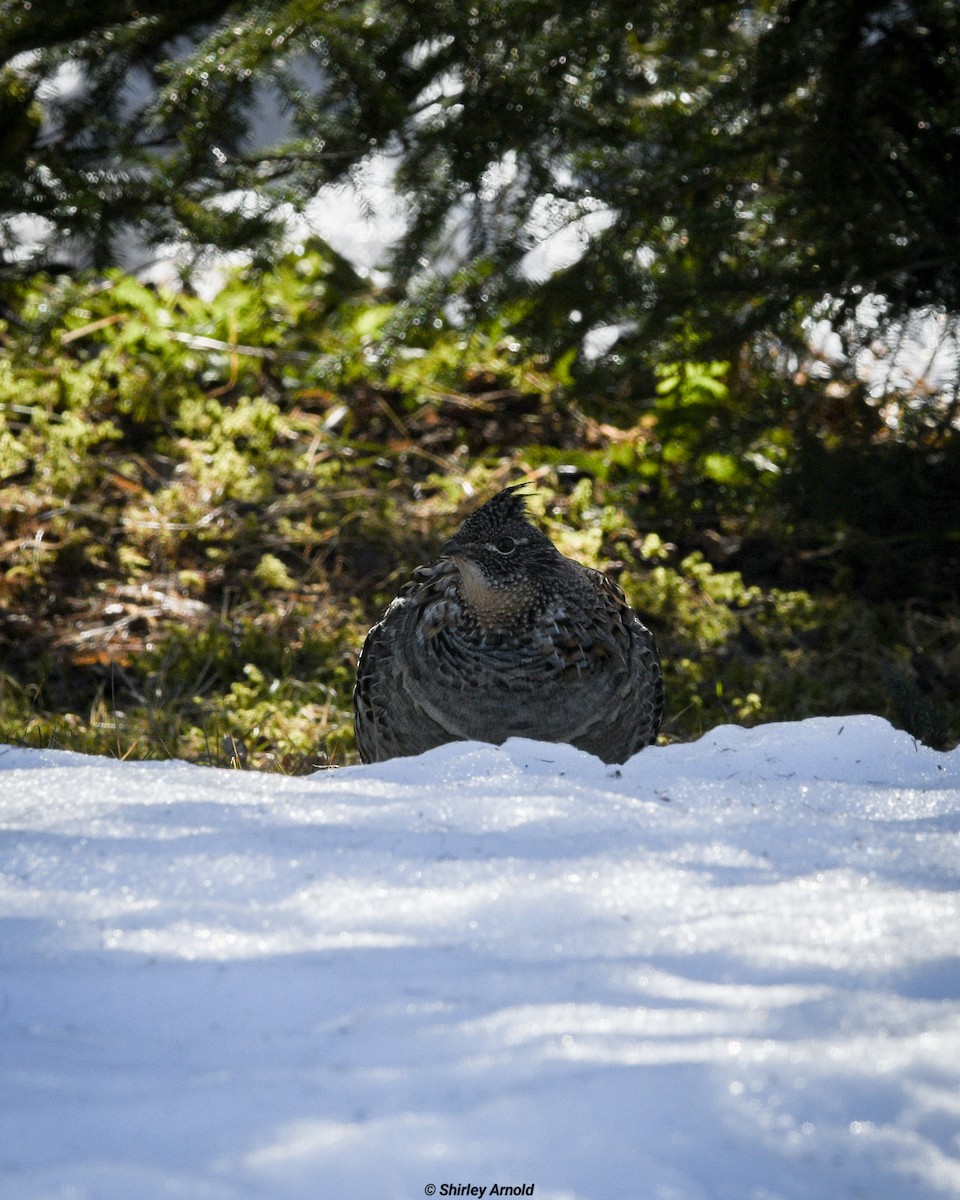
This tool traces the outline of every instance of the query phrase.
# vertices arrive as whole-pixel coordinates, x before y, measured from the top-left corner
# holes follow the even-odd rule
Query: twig
[[[87,335],[123,321],[128,317],[126,313],[113,313],[62,335],[60,341],[62,345],[66,345]]]

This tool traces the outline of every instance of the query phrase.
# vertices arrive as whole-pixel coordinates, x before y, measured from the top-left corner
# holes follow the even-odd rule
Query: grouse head
[[[500,492],[466,520],[458,532],[441,549],[440,556],[452,559],[460,572],[460,594],[465,604],[484,625],[507,625],[534,608],[551,594],[551,582],[562,572],[565,561],[547,537],[528,522],[524,496],[518,494],[518,486]]]

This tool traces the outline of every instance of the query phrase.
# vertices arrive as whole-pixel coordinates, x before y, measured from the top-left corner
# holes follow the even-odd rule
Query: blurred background
[[[0,0],[0,742],[301,772],[355,761],[350,694],[361,640],[416,565],[431,558],[468,512],[504,485],[528,480],[533,511],[563,552],[615,576],[658,638],[666,668],[666,740],[687,740],[714,726],[873,711],[941,750],[960,740],[960,11],[951,0],[714,3],[532,0],[299,0],[259,3],[81,0],[58,6]]]

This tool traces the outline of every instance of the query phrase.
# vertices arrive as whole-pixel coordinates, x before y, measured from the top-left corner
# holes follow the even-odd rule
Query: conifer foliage
[[[434,306],[453,295],[468,308],[508,304],[554,353],[594,324],[619,322],[625,349],[656,346],[681,330],[729,347],[753,331],[781,324],[827,294],[852,304],[869,291],[885,295],[894,313],[930,303],[960,311],[960,15],[950,0],[866,4],[855,0],[762,0],[755,4],[604,0],[268,0],[257,4],[212,0],[80,0],[60,5],[0,1],[0,228],[8,260],[16,260],[21,213],[42,217],[61,237],[76,236],[98,263],[109,262],[122,235],[271,251],[286,205],[303,206],[325,182],[347,178],[374,153],[390,156],[409,207],[408,229],[393,262],[394,277]],[[548,231],[567,228],[581,237],[580,257],[557,272],[537,271],[524,256]]]

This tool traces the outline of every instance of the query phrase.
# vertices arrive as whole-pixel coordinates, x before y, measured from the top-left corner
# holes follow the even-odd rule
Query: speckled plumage
[[[513,488],[500,493],[468,519],[432,564],[418,568],[366,639],[359,661],[354,697],[357,744],[365,763],[416,754],[446,742],[471,739],[499,744],[511,736],[570,743],[611,763],[622,762],[655,739],[663,710],[662,674],[654,638],[629,607],[620,588],[604,576],[561,555],[546,536],[528,522],[523,498]]]

